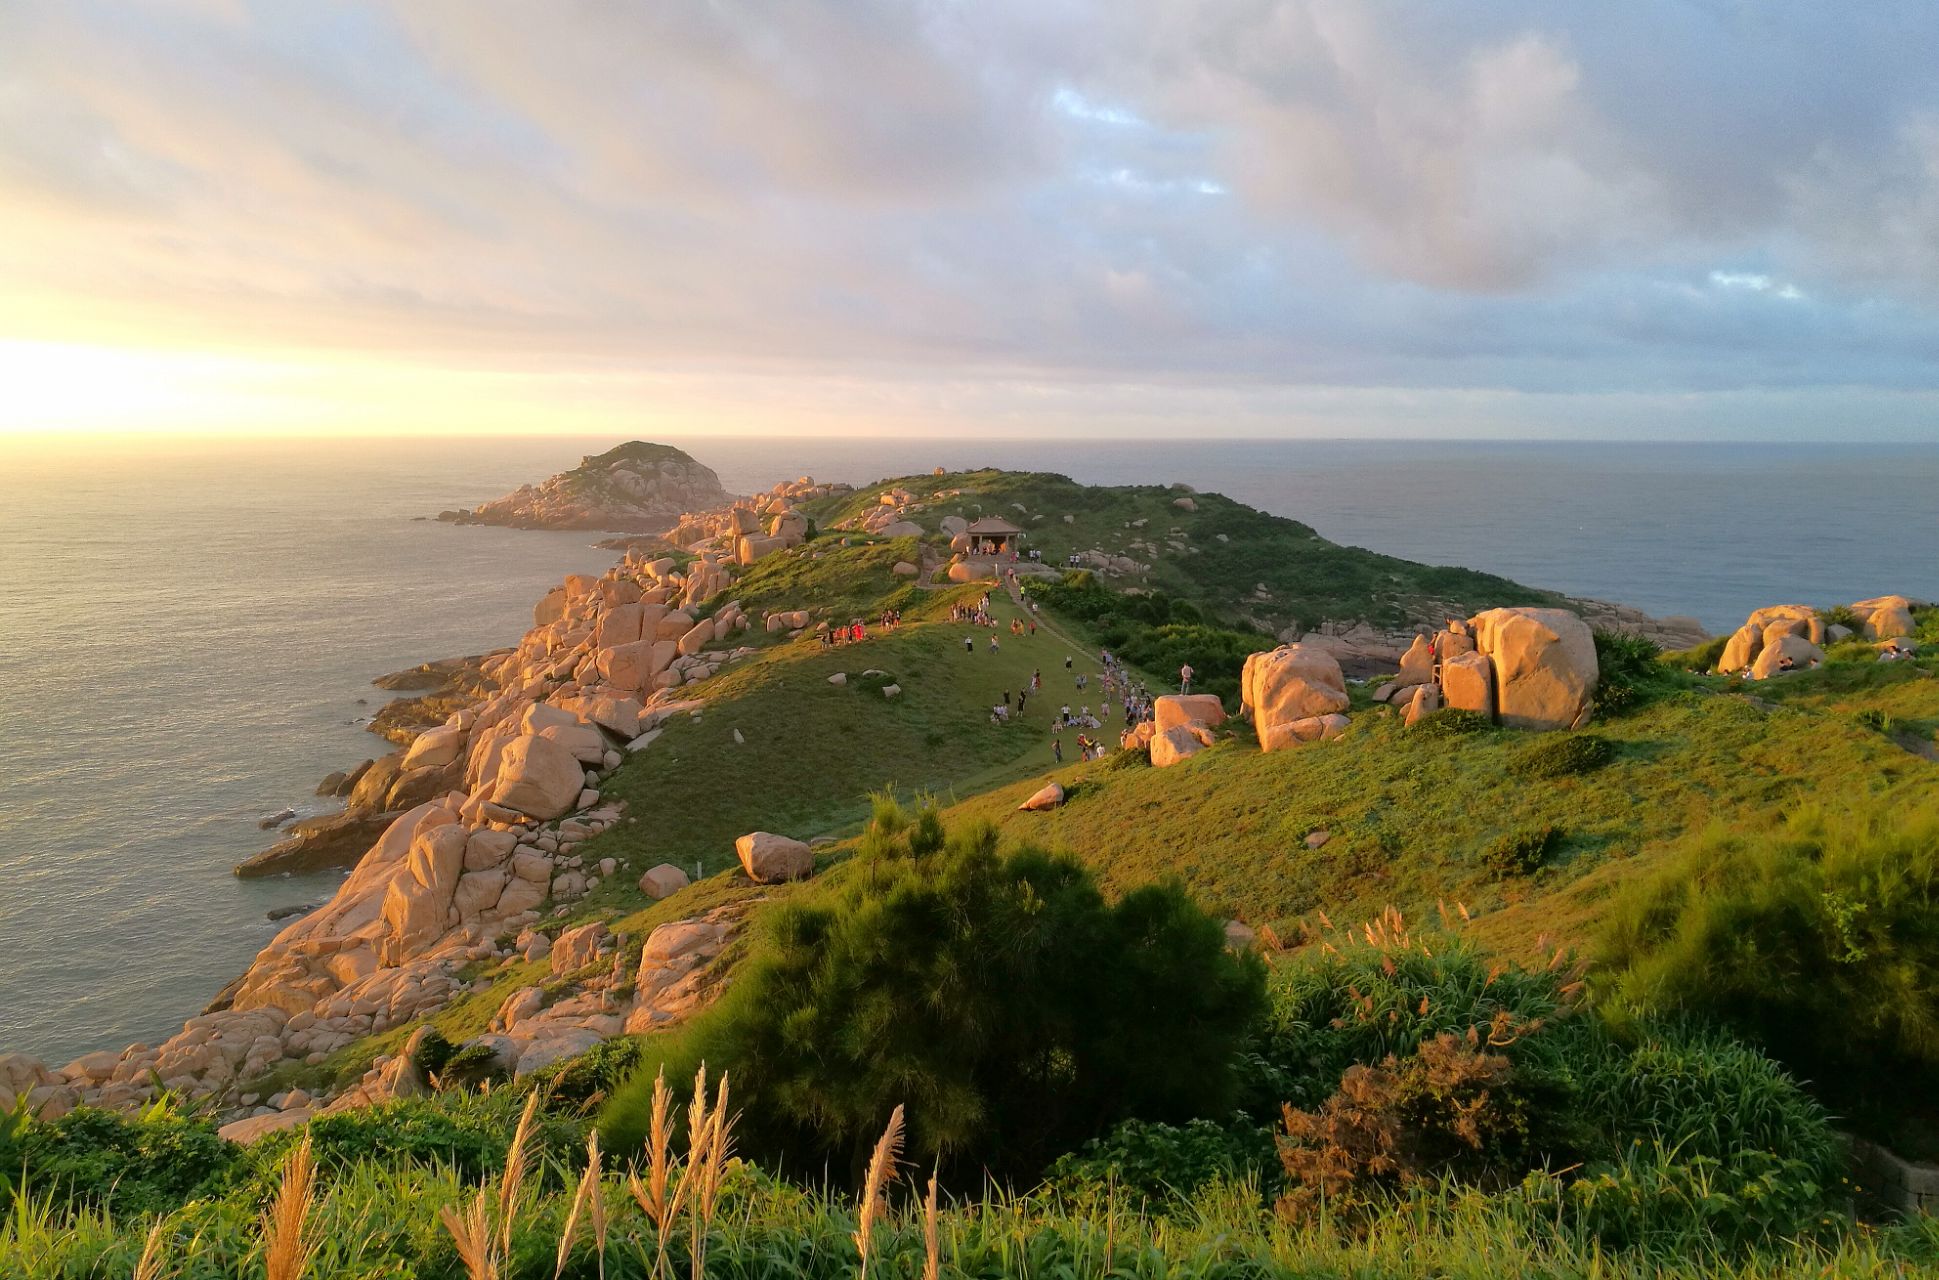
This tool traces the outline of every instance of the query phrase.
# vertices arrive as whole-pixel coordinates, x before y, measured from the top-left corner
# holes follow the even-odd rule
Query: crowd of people
[[[818,638],[822,647],[826,649],[864,641],[870,635],[868,622],[861,618],[856,618],[845,624],[832,625],[824,624],[818,629]],[[876,620],[876,628],[884,633],[896,630],[903,624],[900,610],[884,610]]]

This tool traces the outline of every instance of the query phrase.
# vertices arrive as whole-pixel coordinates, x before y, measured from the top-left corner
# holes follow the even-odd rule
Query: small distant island
[[[658,533],[672,527],[684,514],[717,506],[730,500],[716,473],[676,447],[633,440],[599,455],[585,456],[577,467],[474,508],[439,512],[439,521],[533,529]]]

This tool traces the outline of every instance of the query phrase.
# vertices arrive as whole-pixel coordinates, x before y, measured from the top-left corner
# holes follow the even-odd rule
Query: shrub
[[[1645,636],[1597,629],[1593,634],[1598,666],[1598,681],[1592,708],[1597,715],[1608,717],[1638,708],[1669,686],[1669,668],[1664,664],[1661,647]]]
[[[1332,935],[1324,948],[1307,950],[1275,971],[1270,1014],[1254,1046],[1265,1087],[1276,1094],[1262,1120],[1276,1117],[1282,1100],[1304,1109],[1315,1108],[1336,1089],[1344,1071],[1357,1064],[1370,1065],[1411,1055],[1423,1042],[1445,1033],[1464,1037],[1472,1030],[1489,1040],[1512,1042],[1511,1057],[1529,1051],[1573,1006],[1581,985],[1565,972],[1531,971],[1488,957],[1458,936],[1412,935],[1391,911],[1371,932],[1375,942],[1353,935]]]
[[[1686,650],[1665,652],[1660,658],[1663,663],[1673,668],[1699,674],[1714,672],[1729,641],[1729,635],[1721,635]]]
[[[1939,990],[1924,976],[1939,970],[1939,806],[1929,804],[1910,813],[1832,827],[1813,811],[1800,812],[1776,833],[1756,838],[1719,833],[1695,842],[1652,879],[1635,883],[1614,905],[1604,940],[1612,1009],[1633,1016],[1678,1010],[1735,1030],[1841,1102],[1861,1102],[1939,1083]]]
[[[1151,762],[1148,748],[1131,750],[1119,750],[1109,755],[1106,759],[1105,769],[1112,772],[1149,767]]]
[[[1616,754],[1614,744],[1599,735],[1583,733],[1545,735],[1518,752],[1509,762],[1510,771],[1521,778],[1529,780],[1549,780],[1590,773],[1613,760]]]
[[[1274,1145],[1271,1132],[1240,1117],[1227,1125],[1200,1118],[1181,1126],[1133,1119],[1120,1124],[1102,1137],[1087,1141],[1079,1150],[1059,1157],[1046,1172],[1046,1184],[1063,1195],[1079,1200],[1100,1190],[1115,1191],[1134,1203],[1164,1204],[1181,1202],[1215,1179],[1243,1179],[1261,1173],[1273,1157]]]
[[[1282,1216],[1299,1219],[1327,1202],[1336,1207],[1362,1202],[1372,1191],[1404,1188],[1429,1179],[1453,1177],[1470,1182],[1508,1179],[1530,1166],[1528,1104],[1515,1087],[1514,1070],[1507,1056],[1487,1051],[1472,1027],[1464,1037],[1445,1032],[1425,1042],[1403,1060],[1391,1055],[1377,1066],[1355,1065],[1343,1073],[1338,1090],[1314,1113],[1285,1106],[1279,1153],[1289,1186],[1277,1205]]]
[[[1408,733],[1427,738],[1449,738],[1480,732],[1493,727],[1491,719],[1483,713],[1457,708],[1444,708],[1423,717],[1407,729]]]
[[[766,913],[762,937],[725,998],[676,1037],[659,1043],[601,1116],[603,1131],[613,1151],[636,1149],[645,1130],[652,1075],[663,1063],[671,1079],[689,1076],[700,1061],[729,1073],[748,1118],[747,1148],[799,1168],[859,1166],[897,1102],[908,1106],[910,1158],[1024,1176],[1125,1118],[1179,1122],[1227,1110],[1233,1080],[1232,1059],[1263,1004],[1263,970],[1256,958],[1226,951],[1222,926],[1174,886],[1146,886],[1109,905],[1081,864],[1026,848],[1002,855],[988,827],[946,833],[933,810],[912,817],[885,802],[851,861],[818,892],[796,896]]]
[[[320,1170],[341,1172],[363,1162],[450,1168],[465,1180],[478,1180],[501,1168],[524,1101],[512,1090],[484,1094],[453,1093],[394,1101],[374,1107],[336,1112],[311,1118],[307,1126]],[[273,1133],[246,1148],[238,1172],[265,1194],[280,1180],[282,1162],[301,1137],[300,1129]],[[542,1113],[534,1138],[539,1148],[560,1161],[578,1151],[583,1142],[572,1123]]]
[[[1540,825],[1521,829],[1504,834],[1492,842],[1483,853],[1483,864],[1499,877],[1529,875],[1543,865],[1561,839],[1561,831],[1553,825]]]
[[[1827,629],[1832,626],[1842,626],[1859,635],[1864,634],[1864,621],[1848,604],[1817,610],[1817,616]]]
[[[602,1042],[581,1054],[536,1072],[521,1083],[523,1087],[540,1089],[552,1109],[579,1109],[602,1102],[616,1090],[636,1071],[648,1056],[646,1043],[637,1036],[620,1036]]]
[[[10,1147],[6,1174],[38,1199],[66,1206],[88,1205],[131,1216],[166,1211],[191,1198],[212,1193],[225,1183],[239,1149],[219,1138],[213,1121],[185,1115],[167,1106],[153,1106],[133,1117],[92,1107],[79,1107],[52,1121],[24,1120],[24,1114],[0,1121],[11,1131],[0,1150]]]

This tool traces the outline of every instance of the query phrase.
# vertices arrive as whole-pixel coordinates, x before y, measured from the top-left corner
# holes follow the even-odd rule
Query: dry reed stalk
[[[583,1213],[591,1223],[599,1256],[599,1271],[603,1275],[606,1229],[601,1183],[601,1160],[596,1130],[588,1138],[588,1163],[575,1190],[573,1201],[563,1228],[555,1260],[555,1280],[562,1276],[577,1236],[580,1217]]]
[[[159,1280],[161,1273],[161,1245],[164,1219],[157,1217],[146,1237],[143,1248],[130,1280]]]
[[[280,1185],[271,1207],[263,1216],[266,1280],[301,1280],[315,1251],[316,1241],[305,1238],[304,1230],[314,1191],[314,1160],[311,1136],[306,1132],[303,1140],[284,1164]]]
[[[940,1280],[940,1252],[938,1198],[938,1181],[936,1172],[932,1167],[932,1175],[928,1181],[924,1205],[924,1236],[925,1258],[922,1280]]]
[[[529,1143],[533,1118],[540,1098],[536,1089],[528,1098],[507,1153],[498,1199],[499,1228],[498,1257],[502,1259],[510,1255],[510,1240],[516,1218],[516,1204],[530,1169]]]
[[[686,1196],[690,1214],[692,1278],[703,1280],[707,1235],[712,1222],[723,1172],[731,1146],[730,1132],[735,1119],[728,1113],[729,1081],[727,1074],[723,1073],[713,1107],[709,1110],[705,1092],[705,1064],[696,1073],[696,1096],[690,1109],[688,1166],[682,1184],[682,1192],[692,1191]],[[702,1123],[696,1128],[692,1115],[702,1116]]]
[[[480,1188],[463,1214],[447,1205],[439,1210],[440,1220],[452,1238],[456,1250],[470,1280],[497,1280],[498,1270],[489,1221],[487,1192]]]
[[[636,1171],[629,1175],[628,1189],[655,1227],[657,1239],[655,1278],[663,1275],[669,1230],[681,1212],[685,1195],[692,1184],[683,1177],[678,1188],[670,1193],[672,1167],[671,1146],[671,1090],[666,1084],[663,1067],[655,1079],[648,1145],[649,1162],[647,1183],[642,1184]]]
[[[505,1163],[495,1198],[486,1188],[480,1187],[467,1208],[462,1212],[447,1205],[439,1210],[439,1218],[451,1237],[470,1280],[497,1280],[504,1261],[509,1258],[511,1237],[515,1223],[517,1202],[530,1168],[530,1134],[539,1096],[536,1090],[528,1099],[507,1152]],[[494,1201],[497,1218],[496,1231],[493,1227]]]
[[[602,1160],[596,1129],[588,1138],[588,1185],[589,1211],[597,1257],[597,1270],[600,1280],[605,1280],[604,1262],[607,1249],[608,1231],[607,1208],[603,1193]]]
[[[862,1196],[858,1208],[858,1225],[853,1237],[860,1259],[859,1280],[866,1280],[875,1218],[884,1206],[884,1193],[887,1182],[899,1158],[903,1142],[904,1108],[898,1103],[874,1149],[867,1172]]]

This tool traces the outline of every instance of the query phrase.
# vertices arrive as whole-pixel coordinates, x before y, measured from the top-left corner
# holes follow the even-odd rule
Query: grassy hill
[[[730,592],[753,612],[805,607],[836,623],[898,607],[906,625],[839,649],[759,631],[742,640],[758,650],[693,690],[707,705],[624,762],[606,790],[628,801],[628,819],[582,848],[624,866],[546,928],[602,919],[636,940],[656,925],[738,902],[757,912],[841,884],[874,791],[935,797],[951,830],[988,822],[1004,839],[1073,854],[1113,897],[1160,879],[1180,881],[1207,910],[1265,931],[1279,983],[1297,985],[1347,927],[1392,905],[1421,925],[1472,917],[1453,932],[1542,973],[1559,948],[1601,957],[1613,917],[1665,872],[1703,881],[1719,837],[1778,844],[1805,819],[1837,832],[1930,808],[1939,774],[1939,658],[1880,665],[1859,645],[1821,669],[1757,685],[1661,669],[1630,708],[1579,733],[1535,735],[1437,718],[1409,730],[1356,684],[1353,728],[1340,741],[1264,756],[1241,724],[1218,746],[1166,771],[1126,754],[1084,764],[1053,761],[1049,720],[1058,704],[1096,701],[1073,677],[1100,669],[1076,627],[1046,611],[1036,636],[1012,636],[1007,623],[1026,616],[998,592],[995,632],[947,620],[983,587],[917,588],[892,567],[920,553],[915,541],[823,534],[798,550],[762,560]],[[1939,1231],[1858,1227],[1835,1190],[1818,1225],[1728,1250],[1650,1222],[1729,1221],[1796,1172],[1756,1166],[1741,1197],[1718,1166],[1663,1153],[1561,1188],[1547,1172],[1502,1185],[1430,1182],[1401,1188],[1373,1214],[1282,1223],[1265,1207],[1259,1183],[1217,1178],[1174,1200],[1119,1199],[1125,1177],[1162,1178],[1230,1137],[1212,1122],[1150,1134],[1082,1180],[1032,1198],[946,1204],[937,1216],[948,1275],[1897,1275],[1939,1263]],[[1049,558],[1092,547],[1124,555],[1165,527],[1146,585],[1237,619],[1259,610],[1400,618],[1545,596],[1489,576],[1429,568],[1325,543],[1304,527],[1201,494],[1182,512],[1174,488],[1087,489],[1058,477],[981,472],[901,481],[917,494],[960,487],[917,518],[1004,510]],[[77,1138],[91,1178],[140,1190],[168,1174],[173,1190],[62,1218],[43,1189],[0,1222],[0,1274],[130,1274],[154,1220],[174,1275],[243,1275],[260,1266],[258,1215],[290,1136],[240,1158],[207,1148],[192,1123],[156,1113],[141,1138]],[[325,1244],[315,1275],[462,1274],[436,1216],[503,1165],[523,1085],[494,1094],[450,1094],[315,1124],[330,1180],[315,1212]],[[747,1167],[728,1177],[710,1274],[851,1275],[852,1204]],[[549,1275],[572,1212],[586,1114],[616,1081],[602,1049],[558,1075],[538,1139],[544,1156],[509,1228],[519,1275]],[[755,887],[735,869],[733,838],[755,828],[829,839],[815,881]],[[511,961],[467,973],[480,984],[429,1019],[454,1042],[482,1032],[511,989],[551,981],[547,962]],[[899,1191],[881,1233],[880,1275],[920,1273],[925,1232],[912,1197]],[[350,1079],[413,1032],[401,1026],[264,1085]],[[1718,1059],[1655,1046],[1664,1096],[1709,1098]],[[634,887],[639,872],[662,860],[704,871],[697,883],[656,904]],[[989,708],[1036,673],[1045,685],[1014,723],[992,724]],[[611,1177],[602,1189],[621,1234],[651,1239],[631,1200]],[[614,1248],[608,1275],[654,1275],[650,1248]],[[1054,777],[1069,800],[1050,813],[1019,813],[1018,801]],[[1445,978],[1423,949],[1374,951],[1370,965],[1412,964]],[[872,501],[867,491],[817,506],[822,529]],[[582,1226],[563,1273],[600,1275]],[[1891,956],[1910,999],[1931,981],[1916,959]],[[1231,607],[1232,586],[1260,583],[1271,598]],[[0,1115],[0,1156],[27,1132]],[[1928,654],[1939,647],[1939,613],[1921,614]],[[1847,925],[1869,904],[1826,897]],[[1328,1034],[1324,1017],[1271,1035]],[[1854,966],[1878,935],[1846,937]],[[1902,1099],[1873,1126],[1905,1120]],[[1384,1016],[1414,1015],[1414,994]]]
[[[1069,554],[1098,550],[1148,567],[1117,580],[1119,586],[1162,590],[1226,621],[1248,620],[1273,633],[1296,621],[1309,629],[1326,620],[1366,619],[1380,626],[1439,620],[1501,605],[1551,603],[1556,596],[1497,576],[1461,568],[1430,566],[1330,542],[1297,521],[1262,512],[1216,493],[1198,493],[1183,486],[1090,486],[1057,474],[987,470],[894,478],[806,507],[826,529],[880,504],[881,494],[901,487],[918,498],[911,517],[933,533],[942,517],[998,515],[1025,530],[1024,547],[1039,552],[1044,562],[1061,566]]]

